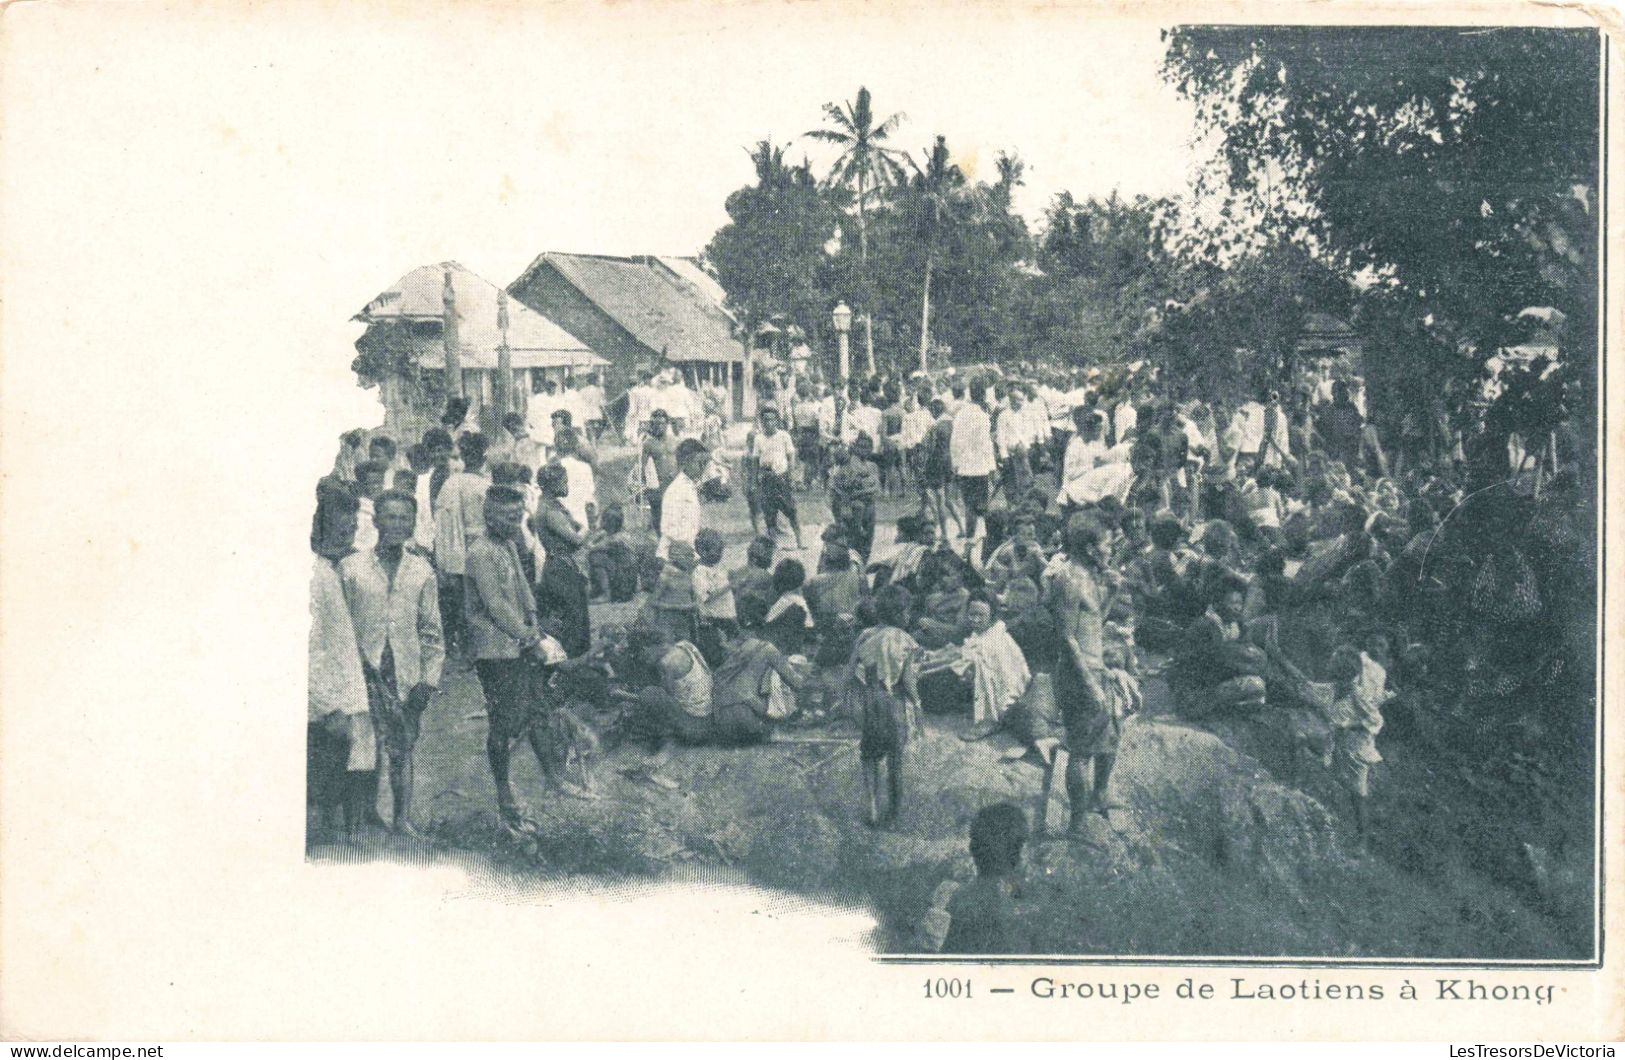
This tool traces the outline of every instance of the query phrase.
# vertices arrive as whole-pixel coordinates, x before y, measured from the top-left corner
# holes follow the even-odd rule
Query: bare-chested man
[[[1070,806],[1069,837],[1081,839],[1086,830],[1087,812],[1092,809],[1104,818],[1114,806],[1107,801],[1107,789],[1120,740],[1121,722],[1113,710],[1102,681],[1104,666],[1103,622],[1111,604],[1108,582],[1109,537],[1104,527],[1092,516],[1081,512],[1070,519],[1064,533],[1064,561],[1053,566],[1045,575],[1045,600],[1055,620],[1059,642],[1053,675],[1055,699],[1063,720],[1068,754],[1065,781]],[[1085,772],[1093,763],[1093,791],[1089,787]]]

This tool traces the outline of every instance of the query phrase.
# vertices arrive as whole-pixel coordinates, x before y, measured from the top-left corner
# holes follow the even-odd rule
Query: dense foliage
[[[1168,33],[1164,76],[1197,107],[1198,127],[1215,156],[1195,180],[1187,248],[1212,260],[1244,255],[1260,246],[1283,242],[1306,248],[1338,274],[1360,283],[1354,306],[1371,354],[1368,370],[1384,408],[1397,420],[1405,402],[1455,380],[1461,394],[1495,352],[1527,337],[1526,307],[1552,307],[1574,324],[1561,335],[1563,368],[1577,387],[1588,387],[1595,373],[1597,122],[1599,42],[1595,32],[1534,29],[1184,27]],[[1595,391],[1573,395],[1576,405],[1591,405]]]

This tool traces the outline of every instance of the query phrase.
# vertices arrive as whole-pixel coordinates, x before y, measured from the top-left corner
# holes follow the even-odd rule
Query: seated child
[[[697,645],[713,667],[721,662],[724,639],[732,634],[737,624],[736,601],[729,574],[721,565],[724,549],[720,532],[707,526],[697,533],[695,547],[699,561],[692,574],[694,592],[697,600]]]
[[[734,595],[737,618],[742,625],[760,626],[776,597],[773,587],[772,565],[776,546],[772,537],[757,536],[747,548],[747,566],[729,571],[729,579]]]
[[[669,789],[678,787],[678,783],[657,771],[669,758],[671,741],[697,746],[718,740],[712,672],[693,643],[673,638],[668,629],[657,623],[641,621],[629,632],[627,676],[632,687],[614,689],[613,696],[629,706],[623,724],[626,734],[642,742],[650,755],[644,762],[626,771],[628,776],[651,781]]]
[[[1015,521],[1012,537],[994,550],[984,567],[984,576],[990,589],[996,593],[1003,593],[1013,578],[1024,576],[1036,584],[1041,578],[1045,565],[1045,558],[1038,542],[1035,522],[1031,517],[1023,515]]]
[[[786,656],[806,656],[813,639],[813,621],[803,590],[806,578],[804,566],[796,559],[785,559],[779,563],[773,574],[772,585],[774,600],[764,616],[761,626],[764,635]]]
[[[637,593],[639,579],[637,559],[624,524],[624,512],[620,504],[609,504],[601,514],[599,530],[590,537],[587,543],[592,599],[599,600],[606,598],[615,603],[630,602]]]
[[[960,645],[929,653],[922,662],[923,667],[945,667],[968,681],[970,687],[973,727],[964,734],[966,739],[984,738],[999,727],[1008,708],[1025,694],[1031,675],[1025,656],[1001,620],[995,620],[991,605],[983,599],[973,599],[967,609],[967,635]]]
[[[793,717],[798,711],[797,695],[808,675],[796,659],[787,657],[771,642],[753,630],[743,629],[725,642],[725,660],[714,670],[717,710],[720,724],[725,724],[733,743],[754,742],[770,737],[770,723]]]
[[[849,660],[856,629],[854,619],[865,588],[861,574],[853,564],[851,554],[838,529],[832,526],[824,532],[820,572],[807,583],[805,595],[819,640],[814,660],[820,666],[842,666]]]
[[[696,565],[694,550],[685,542],[673,542],[669,547],[667,561],[662,569],[658,582],[645,607],[645,614],[652,620],[665,626],[676,640],[695,640],[695,626],[698,604],[693,573]]]
[[[924,648],[937,649],[959,641],[967,634],[966,612],[972,597],[965,584],[963,561],[951,553],[934,553],[919,573],[920,588],[929,590],[913,629],[914,635]]]
[[[971,822],[970,851],[978,875],[955,892],[947,905],[950,923],[940,952],[954,954],[1005,954],[1030,952],[1031,946],[1020,923],[1014,900],[1021,893],[1019,873],[1024,847],[1029,834],[1026,817],[1017,805],[1006,802],[982,808]]]
[[[1184,546],[1184,528],[1175,517],[1166,515],[1155,518],[1150,527],[1151,550],[1131,566],[1129,578],[1141,620],[1142,640],[1148,650],[1163,652],[1172,650],[1188,623],[1202,612],[1202,598],[1190,576],[1195,558]]]
[[[890,553],[871,564],[870,569],[874,576],[874,585],[877,591],[884,584],[899,585],[912,590],[915,575],[923,559],[934,550],[936,542],[936,525],[922,514],[909,513],[896,519],[896,537]]]

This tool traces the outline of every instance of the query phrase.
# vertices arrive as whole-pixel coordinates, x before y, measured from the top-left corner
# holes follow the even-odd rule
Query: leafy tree
[[[1154,354],[1151,323],[1171,299],[1189,297],[1183,268],[1167,251],[1161,234],[1162,216],[1170,207],[1166,201],[1139,197],[1126,199],[1116,195],[1079,202],[1064,191],[1048,207],[1036,249],[1037,274],[1030,277],[1023,310],[1023,338],[1030,356],[1049,362],[1097,363],[1131,360]]]
[[[989,191],[994,202],[1006,211],[1010,208],[1014,189],[1025,184],[1025,162],[1016,154],[1002,151],[996,156],[995,164],[998,175],[997,181]]]
[[[1513,323],[1524,306],[1552,306],[1577,322],[1595,320],[1598,36],[1592,31],[1538,29],[1182,27],[1168,33],[1164,77],[1196,104],[1198,124],[1217,154],[1195,183],[1201,221],[1188,232],[1188,247],[1220,260],[1262,246],[1293,242],[1366,287],[1358,305],[1365,331],[1382,337],[1373,346],[1378,375],[1469,380],[1488,357],[1514,337]],[[1563,360],[1579,381],[1593,378],[1596,353],[1592,329],[1581,325],[1564,336]],[[1393,387],[1395,397],[1427,395],[1428,387]]]
[[[830,127],[808,131],[804,136],[837,145],[842,151],[827,179],[828,185],[851,191],[856,210],[862,285],[867,365],[872,374],[875,370],[873,315],[869,308],[872,295],[868,270],[868,212],[871,195],[904,180],[903,151],[887,146],[887,142],[907,116],[898,111],[880,122],[875,122],[869,90],[861,85],[855,100],[844,104],[826,103],[823,110]]]
[[[909,159],[913,169],[902,204],[913,233],[923,247],[921,306],[921,329],[919,337],[919,369],[927,371],[930,331],[932,273],[946,243],[958,237],[960,227],[986,205],[986,195],[971,186],[959,166],[951,162],[944,135],[938,135],[924,157],[923,164]]]
[[[840,221],[839,207],[820,191],[807,163],[786,167],[783,148],[763,139],[750,151],[758,181],[729,195],[725,207],[730,219],[713,237],[703,254],[727,294],[728,304],[750,333],[762,321],[781,318],[808,330],[824,316],[828,297],[821,282],[826,266],[826,246]]]

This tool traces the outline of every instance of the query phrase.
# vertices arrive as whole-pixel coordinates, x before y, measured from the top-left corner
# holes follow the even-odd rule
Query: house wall
[[[511,288],[509,294],[529,308],[543,314],[611,363],[603,372],[606,398],[615,399],[630,386],[640,368],[654,368],[660,352],[649,350],[551,267],[544,265],[525,285]]]

